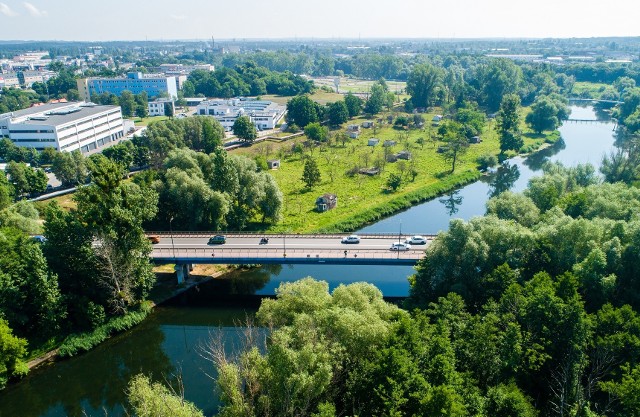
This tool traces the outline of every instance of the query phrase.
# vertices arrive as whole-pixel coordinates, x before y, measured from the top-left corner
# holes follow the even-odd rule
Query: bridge
[[[394,234],[390,233],[370,234],[358,234],[361,240],[359,244],[344,244],[340,242],[347,234],[270,234],[198,232],[147,232],[147,236],[158,236],[159,242],[153,245],[151,256],[152,261],[157,264],[175,264],[179,282],[187,276],[192,264],[297,264],[330,265],[415,265],[424,255],[426,249],[435,236],[423,234],[429,242],[425,245],[413,245],[409,251],[390,251],[392,243],[404,242],[411,234]],[[208,245],[208,239],[217,234],[223,234],[226,238],[226,243],[217,245]],[[264,236],[270,240],[266,245],[259,242]]]
[[[612,100],[593,99],[587,98],[570,98],[567,100],[571,101],[586,102],[592,102],[610,104],[620,104],[624,103],[622,101]]]

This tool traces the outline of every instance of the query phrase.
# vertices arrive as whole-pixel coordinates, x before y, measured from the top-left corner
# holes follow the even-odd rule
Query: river
[[[224,340],[225,348],[230,351],[241,343],[242,336],[237,324],[255,311],[260,300],[250,294],[271,295],[280,283],[310,276],[328,281],[332,288],[342,283],[365,281],[375,283],[387,297],[406,297],[409,288],[407,278],[413,271],[412,267],[299,266],[284,265],[233,273],[230,280],[203,285],[153,312],[146,321],[129,332],[111,339],[89,353],[36,370],[22,381],[0,392],[0,417],[84,417],[122,416],[126,385],[132,376],[139,373],[149,374],[160,380],[173,380],[175,375],[181,375],[186,399],[192,401],[209,416],[214,415],[219,405],[213,380],[208,375],[215,375],[215,370],[204,354],[206,344],[211,338]],[[450,218],[468,219],[484,214],[486,201],[495,193],[508,189],[522,191],[532,176],[539,174],[543,161],[559,161],[566,165],[589,162],[598,167],[603,155],[613,148],[614,140],[613,123],[606,121],[594,123],[566,122],[560,129],[562,139],[553,146],[529,158],[516,157],[508,161],[494,174],[441,197],[417,206],[359,230],[365,232],[402,232],[436,233],[447,228]],[[598,116],[592,108],[572,106],[572,118],[597,120]]]

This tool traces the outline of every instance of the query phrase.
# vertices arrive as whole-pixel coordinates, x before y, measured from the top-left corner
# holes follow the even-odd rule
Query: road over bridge
[[[176,232],[172,234],[164,232],[148,232],[148,236],[159,236],[159,243],[153,245],[152,260],[158,264],[177,264],[177,271],[181,265],[204,264],[301,264],[354,265],[414,265],[421,259],[434,236],[423,235],[428,239],[427,245],[412,245],[409,251],[390,251],[392,243],[404,242],[411,235],[385,234],[360,234],[361,241],[357,244],[342,244],[341,240],[346,234],[317,234],[313,235],[285,234],[271,235],[257,234],[225,233],[226,244],[208,245],[208,239],[216,234],[212,232]],[[266,244],[260,243],[261,237],[268,237],[270,241]]]

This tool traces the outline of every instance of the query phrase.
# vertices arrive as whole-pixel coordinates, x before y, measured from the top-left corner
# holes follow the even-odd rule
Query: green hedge
[[[69,335],[63,342],[59,348],[58,353],[60,357],[71,357],[90,350],[107,339],[112,335],[122,332],[131,328],[142,322],[152,310],[152,304],[149,302],[145,302],[140,305],[138,310],[130,312],[123,316],[116,317],[111,319],[106,323],[89,332]]]

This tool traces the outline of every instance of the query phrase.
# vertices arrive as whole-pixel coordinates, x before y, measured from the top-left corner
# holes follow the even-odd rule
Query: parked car
[[[148,240],[153,244],[158,244],[160,241],[160,237],[157,235],[151,235],[147,236]]]
[[[46,237],[42,235],[35,235],[31,237],[32,240],[37,242],[39,243],[43,243],[47,241]]]
[[[416,236],[411,236],[410,238],[406,239],[405,243],[421,245],[427,244],[427,240],[424,236],[418,235],[414,235]]]
[[[218,235],[211,237],[208,241],[208,245],[222,244],[226,243],[226,237],[222,235]]]
[[[401,242],[399,243],[393,243],[390,248],[391,251],[408,251],[411,249],[411,245],[408,243]]]
[[[342,238],[341,243],[346,244],[356,244],[360,243],[360,237],[356,235],[352,235]]]

